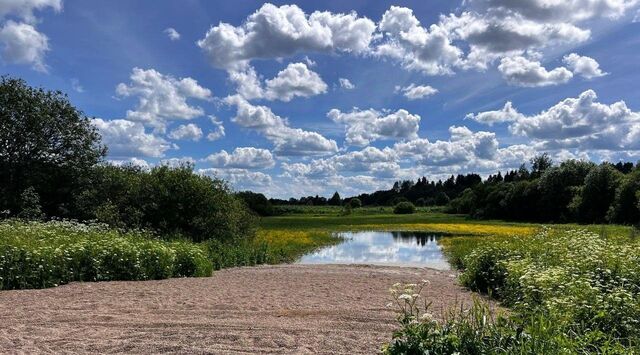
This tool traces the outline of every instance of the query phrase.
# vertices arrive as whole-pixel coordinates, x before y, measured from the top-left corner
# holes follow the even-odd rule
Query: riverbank
[[[473,294],[458,285],[455,272],[422,268],[332,265],[280,265],[226,269],[216,272],[213,277],[134,282],[75,283],[51,289],[6,291],[0,293],[0,348],[20,352],[125,353],[156,353],[160,352],[245,354],[250,353],[376,353],[397,327],[393,310],[385,307],[390,300],[388,290],[395,282],[416,282],[426,278],[432,283],[423,293],[426,299],[433,302],[431,309],[436,317],[448,306],[458,304],[471,305]]]

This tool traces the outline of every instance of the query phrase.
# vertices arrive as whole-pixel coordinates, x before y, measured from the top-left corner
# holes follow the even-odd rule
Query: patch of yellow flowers
[[[424,224],[404,224],[382,225],[368,225],[363,227],[373,230],[388,230],[392,229],[397,230],[420,231],[437,232],[458,235],[478,235],[501,236],[511,236],[515,235],[522,236],[529,236],[534,234],[540,228],[533,226],[511,225],[500,225],[471,223],[428,223]],[[362,228],[363,226],[358,226]]]

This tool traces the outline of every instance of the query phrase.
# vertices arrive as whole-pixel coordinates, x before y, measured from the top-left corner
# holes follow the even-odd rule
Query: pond
[[[414,232],[367,231],[365,232],[346,232],[336,233],[345,240],[338,244],[320,249],[304,256],[297,261],[301,264],[367,264],[427,267],[443,270],[449,270],[450,266],[447,261],[438,242],[442,235],[432,233]]]

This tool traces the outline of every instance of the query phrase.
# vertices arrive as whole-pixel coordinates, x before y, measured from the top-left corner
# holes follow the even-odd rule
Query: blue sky
[[[640,159],[640,44],[639,1],[631,0],[542,1],[468,0],[464,2],[428,1],[300,1],[296,2],[158,1],[0,0],[0,66],[2,73],[20,77],[35,85],[66,92],[74,104],[94,119],[111,151],[107,159],[116,164],[131,163],[147,166],[192,162],[198,172],[228,179],[236,189],[250,189],[278,197],[339,193],[346,195],[388,187],[397,179],[414,179],[423,175],[435,180],[456,173],[476,172],[484,175],[515,167],[544,151],[559,161],[572,158],[599,161],[636,160]]]

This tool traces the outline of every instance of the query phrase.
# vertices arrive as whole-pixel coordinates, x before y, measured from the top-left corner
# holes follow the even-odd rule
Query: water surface
[[[320,249],[304,256],[297,262],[303,264],[368,264],[391,265],[428,267],[443,270],[449,270],[450,266],[447,261],[438,242],[442,235],[431,233],[415,232],[366,231],[368,232],[342,232],[336,234],[344,238],[344,241],[338,244]]]

